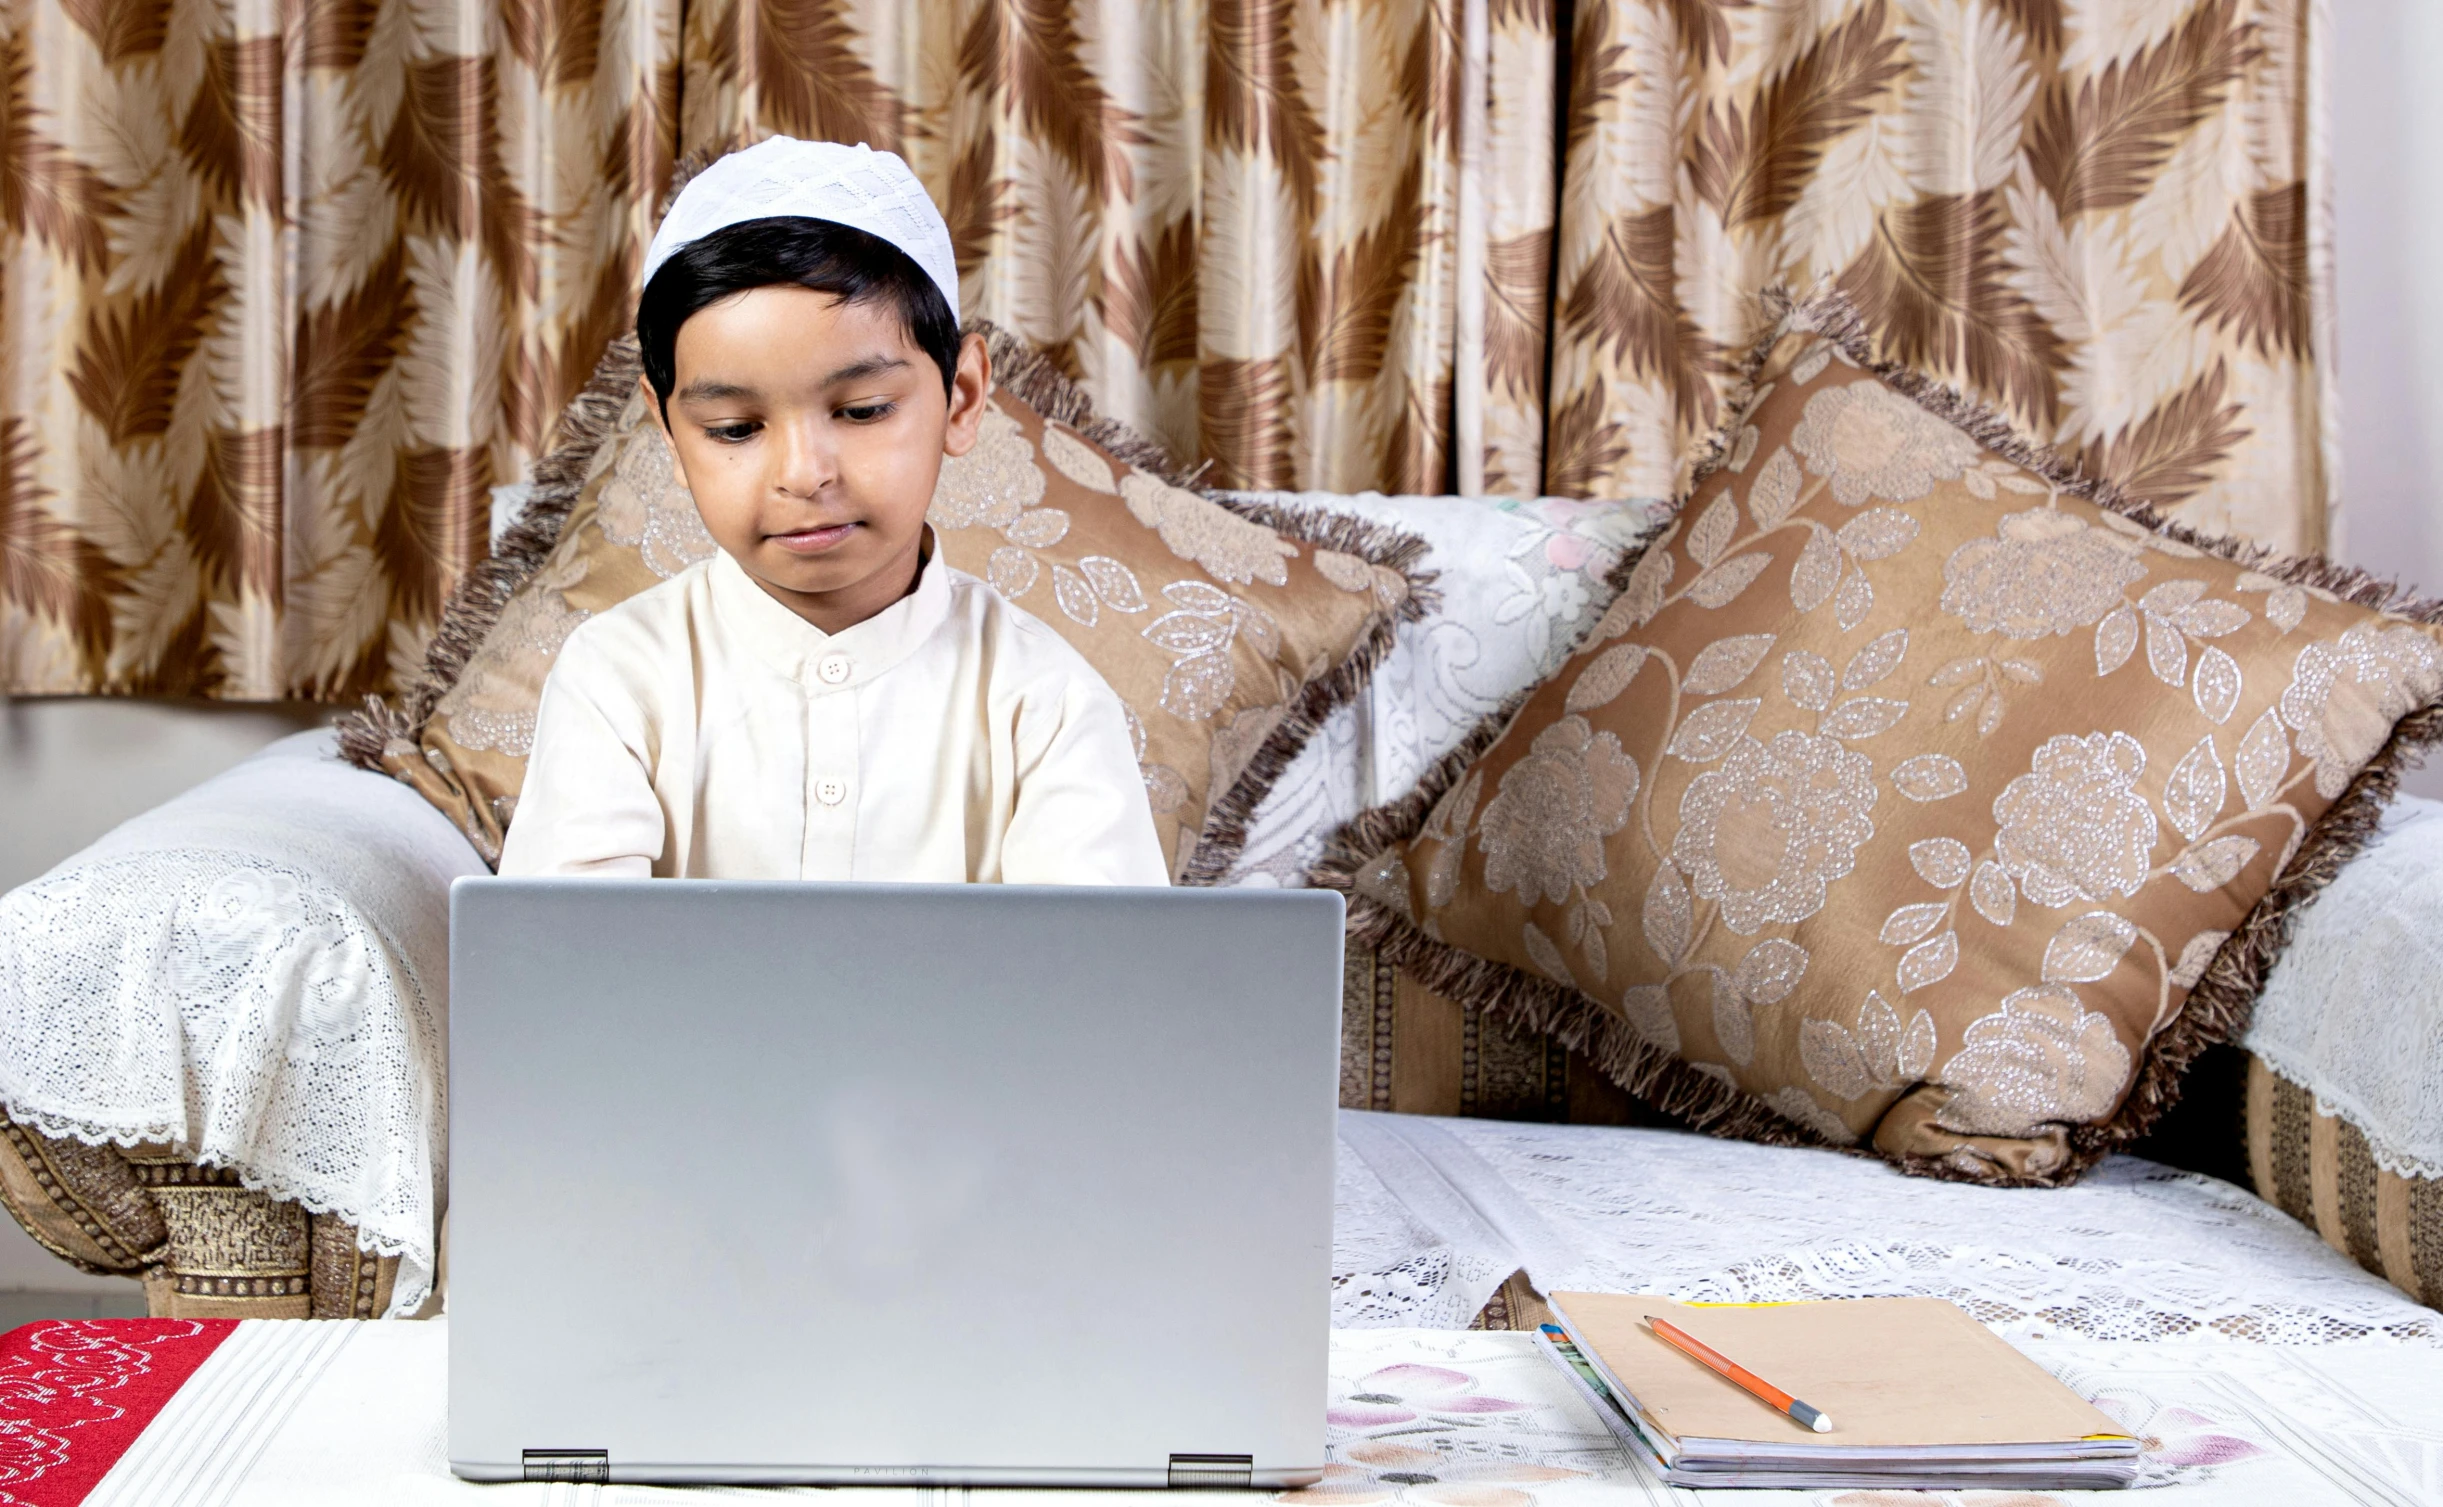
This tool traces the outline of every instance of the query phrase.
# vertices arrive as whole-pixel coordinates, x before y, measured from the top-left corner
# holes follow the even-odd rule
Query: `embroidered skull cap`
[[[955,322],[959,314],[956,266],[947,224],[915,175],[898,155],[869,148],[775,136],[719,159],[687,183],[653,237],[642,272],[646,284],[673,255],[704,236],[736,223],[785,216],[810,218],[852,227],[887,241],[911,258],[939,289]]]

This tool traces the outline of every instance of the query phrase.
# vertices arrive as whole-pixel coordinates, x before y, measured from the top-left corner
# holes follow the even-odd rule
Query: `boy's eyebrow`
[[[824,379],[823,385],[827,386],[866,379],[890,370],[909,367],[910,363],[903,358],[881,353],[876,353],[831,371]]]
[[[692,380],[673,394],[674,399],[683,402],[718,402],[759,397],[760,393],[755,389],[739,384],[707,377]],[[822,385],[826,387],[866,379],[890,370],[907,368],[911,365],[906,359],[877,352],[836,369],[823,378]]]

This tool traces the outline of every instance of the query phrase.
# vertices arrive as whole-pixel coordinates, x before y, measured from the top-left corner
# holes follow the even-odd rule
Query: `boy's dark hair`
[[[803,217],[782,216],[731,224],[689,243],[658,268],[642,293],[635,322],[643,370],[665,412],[675,381],[675,343],[680,327],[695,313],[727,297],[761,287],[794,284],[836,296],[845,303],[880,302],[895,307],[912,342],[936,361],[948,393],[953,388],[962,336],[940,289],[903,251],[883,239],[852,227]]]

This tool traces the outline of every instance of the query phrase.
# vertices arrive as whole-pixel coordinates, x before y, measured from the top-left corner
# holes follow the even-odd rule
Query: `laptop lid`
[[[1131,1485],[1303,1483],[1322,1466],[1343,904],[1331,892],[473,878],[452,886],[450,1327],[451,1465],[469,1479]]]

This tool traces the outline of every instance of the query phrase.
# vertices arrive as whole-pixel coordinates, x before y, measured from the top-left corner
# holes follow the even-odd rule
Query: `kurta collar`
[[[873,681],[907,658],[950,618],[951,606],[950,567],[941,558],[937,539],[927,524],[916,589],[871,618],[835,634],[826,634],[771,596],[726,552],[716,552],[708,570],[715,611],[768,666],[815,695],[848,689]]]

